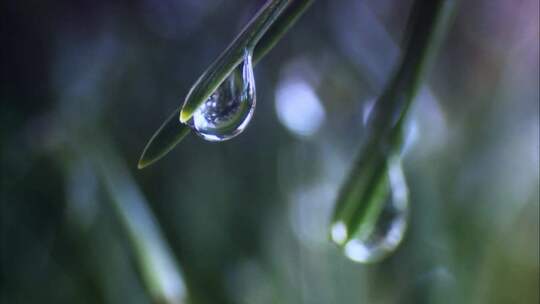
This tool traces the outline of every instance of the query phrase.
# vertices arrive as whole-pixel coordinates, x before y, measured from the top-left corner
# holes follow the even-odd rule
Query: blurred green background
[[[339,186],[347,174],[366,131],[362,121],[394,69],[411,1],[383,0],[316,1],[280,43],[256,66],[257,107],[253,122],[241,136],[224,143],[208,143],[191,134],[161,161],[142,171],[135,168],[143,147],[164,119],[180,104],[193,83],[265,1],[232,0],[8,1],[3,3],[1,126],[0,299],[2,303],[514,303],[539,303],[539,1],[462,0],[449,34],[411,114],[403,165],[410,192],[410,226],[398,251],[380,264],[365,266],[348,261],[328,239],[328,223]]]

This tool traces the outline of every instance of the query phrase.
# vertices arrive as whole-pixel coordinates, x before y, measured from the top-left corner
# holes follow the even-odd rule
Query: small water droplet
[[[389,162],[385,188],[386,193],[378,199],[371,202],[372,206],[368,207],[371,216],[373,216],[374,220],[365,219],[352,237],[350,236],[346,224],[340,220],[335,221],[330,228],[330,236],[333,241],[341,247],[345,255],[350,259],[356,262],[363,263],[372,263],[379,262],[395,250],[401,242],[407,225],[408,211],[408,190],[402,170],[400,161],[396,158],[392,158]],[[375,210],[375,214],[371,213]]]
[[[206,101],[195,111],[192,117],[187,123],[194,130],[196,134],[209,141],[223,141],[231,139],[241,133],[246,127],[250,121],[253,115],[256,102],[255,83],[252,64],[252,52],[246,48],[243,61]]]

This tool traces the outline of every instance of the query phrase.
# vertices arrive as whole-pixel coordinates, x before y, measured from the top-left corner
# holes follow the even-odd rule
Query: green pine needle
[[[138,164],[139,169],[144,168],[157,161],[174,148],[191,130],[188,126],[178,121],[180,115],[180,121],[188,121],[196,108],[211,94],[242,60],[242,55],[245,48],[254,48],[253,56],[254,64],[260,61],[277,43],[288,31],[311,4],[314,0],[297,0],[281,1],[271,0],[266,4],[230,45],[220,56],[202,75],[190,91],[183,107],[175,110],[154,134],[144,149]]]

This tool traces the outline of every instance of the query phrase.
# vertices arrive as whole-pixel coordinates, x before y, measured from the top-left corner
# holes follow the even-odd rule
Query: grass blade
[[[199,78],[190,90],[186,98],[180,114],[180,121],[184,123],[188,121],[201,103],[208,99],[211,95],[236,67],[241,63],[245,49],[254,49],[259,40],[280,15],[291,1],[281,0],[271,0],[266,3],[252,19],[237,37],[233,41]]]
[[[152,212],[145,197],[125,166],[120,157],[106,138],[97,139],[92,147],[100,147],[98,152],[92,153],[97,171],[110,198],[112,204],[129,239],[142,280],[147,289],[150,296],[157,303],[185,303],[187,296],[186,287],[180,266],[177,262],[168,242],[162,233],[159,223]],[[88,148],[91,152],[94,148]]]
[[[376,199],[380,194],[379,190],[386,182],[389,159],[398,154],[402,143],[402,131],[408,111],[424,79],[429,66],[446,31],[453,11],[454,1],[450,0],[417,0],[414,5],[406,32],[404,53],[401,58],[401,64],[374,107],[369,122],[369,135],[360,152],[356,163],[340,192],[332,219],[333,223],[341,222],[346,226],[347,238],[339,242],[344,244],[357,233],[362,224],[367,221],[373,221],[372,217],[379,214],[369,214],[368,210],[373,209],[372,203],[384,203],[384,200]]]
[[[169,117],[155,133],[145,147],[138,163],[138,168],[141,169],[146,167],[160,159],[176,146],[191,130],[187,125],[178,122],[178,117],[180,110],[178,107]]]
[[[138,168],[142,169],[152,164],[164,156],[171,150],[191,131],[189,127],[179,122],[180,109],[176,109],[154,134],[145,147],[138,163]],[[288,31],[305,11],[313,2],[313,0],[293,0],[291,4],[287,6],[280,16],[276,18],[255,46],[253,57],[254,65],[262,59],[277,43]]]

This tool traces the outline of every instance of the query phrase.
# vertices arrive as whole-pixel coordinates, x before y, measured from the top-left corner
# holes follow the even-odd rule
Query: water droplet
[[[344,221],[338,220],[333,223],[330,230],[330,235],[332,240],[341,247],[345,255],[350,259],[356,262],[363,263],[374,263],[380,261],[394,251],[400,243],[406,230],[408,214],[408,189],[403,174],[400,161],[396,156],[389,161],[387,177],[385,179],[384,195],[372,201],[370,206],[368,206],[366,214],[368,218],[364,218],[354,234],[350,236],[347,226]]]
[[[246,49],[243,61],[206,101],[195,111],[192,117],[187,123],[194,130],[196,134],[209,141],[223,141],[231,139],[241,133],[246,127],[250,121],[253,115],[256,102],[255,83],[252,64],[252,55],[251,51]]]

